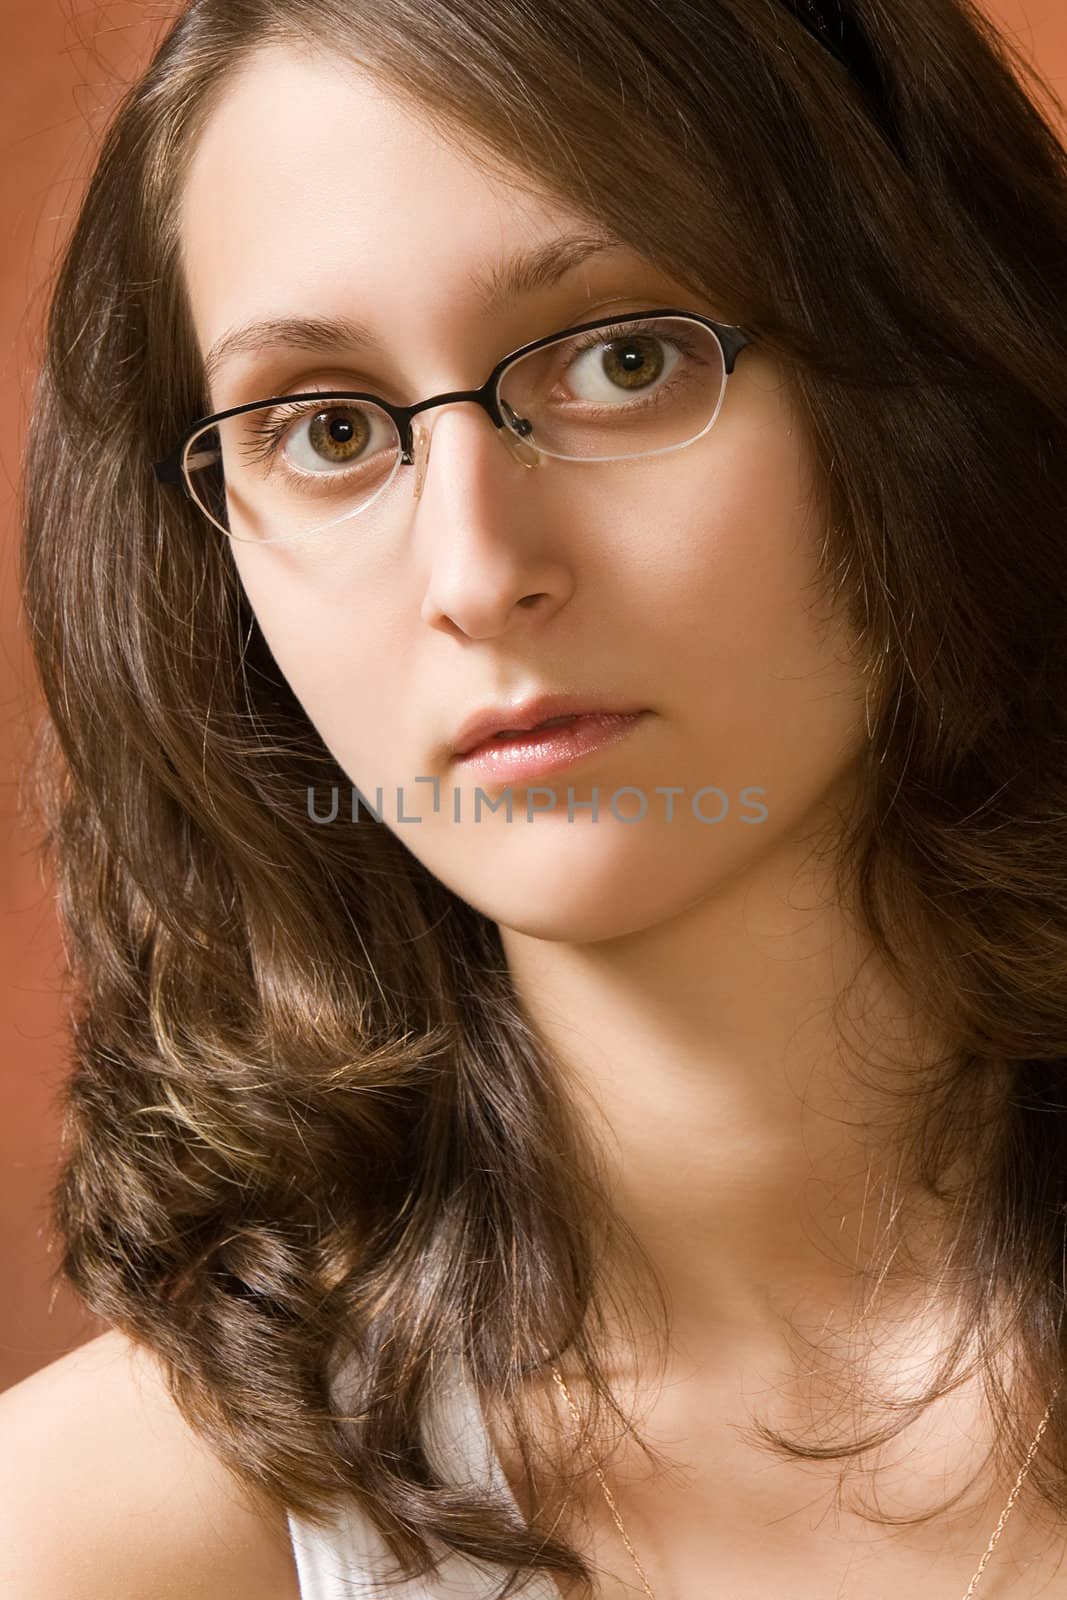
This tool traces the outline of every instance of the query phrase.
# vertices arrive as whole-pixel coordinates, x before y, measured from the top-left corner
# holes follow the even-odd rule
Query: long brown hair
[[[1022,1400],[1046,1399],[1062,1376],[1067,1196],[1067,401],[1065,156],[1040,77],[968,0],[850,0],[883,79],[898,144],[888,141],[853,79],[786,9],[752,0],[703,0],[655,9],[618,0],[197,0],[180,15],[112,122],[57,278],[28,445],[23,494],[25,603],[50,715],[42,726],[37,788],[77,996],[64,1163],[53,1197],[64,1275],[94,1311],[158,1354],[183,1413],[263,1502],[319,1519],[353,1496],[411,1576],[432,1568],[431,1535],[458,1553],[589,1581],[581,1555],[473,1486],[441,1486],[419,1442],[436,1350],[458,1349],[474,1380],[508,1406],[533,1483],[528,1385],[545,1367],[541,1339],[586,1380],[588,1440],[618,1407],[603,1358],[607,1308],[595,1269],[616,1222],[602,1200],[596,1154],[510,984],[497,927],[438,882],[381,822],[315,828],[292,796],[346,781],[271,659],[228,555],[192,507],[156,482],[151,465],[209,405],[180,272],[176,209],[188,151],[236,69],[268,42],[348,54],[483,160],[586,212],[719,305],[781,362],[810,422],[827,514],[820,563],[828,594],[845,596],[870,683],[865,806],[840,846],[841,893],[855,896],[877,952],[953,1040],[944,1074],[913,1085],[903,1145],[910,1171],[959,1223],[947,1259],[969,1336],[975,1330],[1005,1463],[1018,1461],[1031,1437]],[[1067,1510],[1067,1410],[1057,1403],[1030,1480],[1059,1517]],[[959,1378],[960,1342],[922,1395],[876,1438],[889,1439]],[[818,1445],[765,1430],[768,1444],[798,1457],[852,1457],[863,1445]],[[1008,1331],[1018,1352],[1012,1393],[993,1374]],[[334,1388],[343,1361],[356,1376],[346,1410]]]

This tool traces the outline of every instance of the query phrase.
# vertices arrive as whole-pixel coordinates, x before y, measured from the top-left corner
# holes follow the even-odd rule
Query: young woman
[[[1067,958],[1067,342],[1063,309],[1067,171],[1040,80],[965,0],[849,0],[847,13],[780,1],[494,0],[198,0],[183,12],[115,118],[57,280],[25,471],[26,603],[48,707],[39,789],[77,994],[65,1161],[53,1209],[65,1276],[114,1331],[4,1396],[0,1503],[11,1600],[384,1594],[762,1600],[1064,1596]]]

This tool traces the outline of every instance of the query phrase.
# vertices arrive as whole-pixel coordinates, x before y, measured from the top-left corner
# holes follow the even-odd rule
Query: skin
[[[499,925],[516,986],[603,1146],[615,1205],[649,1255],[672,1305],[672,1350],[664,1387],[644,1408],[649,1437],[685,1466],[686,1478],[667,1482],[623,1455],[613,1474],[627,1485],[625,1520],[661,1595],[699,1592],[713,1525],[720,1593],[755,1594],[827,1595],[861,1570],[930,1595],[964,1590],[1011,1483],[991,1485],[946,1546],[945,1525],[896,1536],[847,1516],[833,1539],[817,1513],[831,1498],[834,1471],[774,1462],[722,1425],[761,1416],[803,1429],[804,1353],[787,1345],[787,1315],[815,1338],[845,1331],[892,1177],[891,1131],[876,1069],[894,1053],[921,1061],[938,1043],[875,961],[863,964],[849,1042],[838,1039],[828,1008],[869,950],[812,851],[850,798],[865,730],[864,682],[845,623],[818,602],[811,443],[778,368],[757,346],[741,354],[715,427],[692,447],[653,460],[524,468],[474,405],[449,405],[422,416],[433,447],[420,497],[402,466],[389,517],[365,528],[356,520],[303,549],[233,542],[233,560],[275,658],[343,770],[368,796],[405,786],[408,826],[387,806],[384,820],[432,873]],[[259,314],[355,315],[372,323],[388,353],[273,351],[234,358],[212,388],[215,409],[316,386],[367,388],[401,402],[477,385],[508,350],[598,314],[676,304],[716,316],[716,306],[624,245],[486,317],[469,280],[490,261],[589,223],[520,179],[493,178],[358,69],[273,47],[248,62],[206,124],[189,170],[181,207],[184,263],[197,339],[205,353],[229,327]],[[540,689],[584,690],[651,710],[633,734],[553,780],[562,806],[530,822],[487,812],[477,825],[449,749],[460,722],[478,707]],[[877,1493],[886,1511],[915,1512],[968,1481],[989,1442],[979,1402],[968,1386],[893,1443]],[[887,1311],[879,1375],[889,1384],[944,1340],[948,1312],[923,1292]],[[587,1505],[599,1559],[622,1580],[634,1576],[594,1485]],[[658,804],[633,826],[612,818],[605,799],[619,785],[635,785]],[[721,825],[698,823],[684,802],[709,783],[735,801]],[[600,787],[601,817],[566,822],[566,784],[580,801]],[[744,826],[737,796],[760,785],[767,820]],[[674,822],[665,822],[656,785],[684,789]],[[417,774],[437,777],[448,800],[435,817]],[[864,1084],[848,1075],[853,1049],[872,1063]],[[619,1385],[639,1387],[619,1347]],[[463,822],[452,820],[452,788],[463,789]]]

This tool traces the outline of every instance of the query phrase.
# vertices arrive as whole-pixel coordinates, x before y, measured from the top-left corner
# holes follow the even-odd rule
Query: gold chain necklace
[[[1053,1400],[1049,1402],[1015,1483],[977,1570],[971,1580],[963,1600],[972,1600],[975,1590],[1015,1502],[1048,1421],[1054,1400],[1060,1389],[1058,1384],[1053,1393]],[[591,1460],[610,1511],[639,1577],[648,1600],[656,1600],[643,1568],[623,1525],[610,1490],[597,1460],[589,1450]],[[567,1387],[557,1368],[553,1366],[551,1370],[554,1381],[560,1389],[574,1419],[576,1426],[580,1428],[581,1418]],[[549,1356],[548,1350],[542,1345],[545,1356]]]

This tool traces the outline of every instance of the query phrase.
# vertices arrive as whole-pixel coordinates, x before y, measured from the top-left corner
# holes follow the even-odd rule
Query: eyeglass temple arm
[[[164,460],[154,463],[154,471],[159,481],[185,487],[185,479],[182,467],[180,449]],[[217,449],[194,452],[187,458],[186,466],[193,468],[205,467],[214,463],[218,460],[221,452]]]

